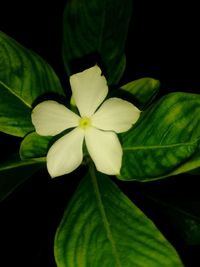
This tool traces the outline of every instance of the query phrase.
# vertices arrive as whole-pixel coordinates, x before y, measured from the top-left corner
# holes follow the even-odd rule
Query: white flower
[[[54,143],[49,150],[47,156],[47,169],[52,178],[69,173],[76,169],[81,163],[83,159],[83,152],[82,148],[84,140],[88,151],[98,171],[111,175],[115,175],[120,173],[122,158],[122,149],[116,133],[120,133],[129,130],[132,126],[139,118],[140,112],[134,105],[124,100],[117,98],[112,98],[108,99],[101,105],[108,93],[108,87],[105,77],[101,75],[101,70],[97,65],[84,71],[71,76],[70,81],[72,90],[72,94],[80,114],[80,116],[76,114],[58,102],[50,100],[42,102],[35,107],[32,112],[32,121],[38,135],[46,135],[54,136],[70,128],[75,128],[63,136]]]

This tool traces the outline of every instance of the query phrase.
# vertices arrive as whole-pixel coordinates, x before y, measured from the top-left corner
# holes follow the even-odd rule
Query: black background
[[[176,0],[160,1],[134,0],[133,13],[126,47],[127,61],[127,68],[120,83],[125,83],[141,77],[152,77],[161,80],[161,94],[166,94],[173,91],[182,91],[200,93],[200,85],[199,62],[200,58],[199,43],[199,17],[197,4],[194,0],[186,3]],[[0,205],[0,218],[1,222],[0,235],[0,242],[3,250],[0,250],[0,266],[8,267],[13,266],[44,266],[51,267],[55,266],[53,255],[53,239],[56,228],[62,216],[65,207],[75,189],[84,170],[80,168],[71,175],[51,181],[46,171],[42,171],[36,174],[32,179],[21,186],[6,200]],[[68,79],[63,67],[61,46],[62,42],[62,15],[66,0],[51,1],[47,4],[41,1],[36,0],[31,2],[15,1],[7,1],[0,5],[0,30],[11,36],[26,47],[33,50],[49,62],[59,76],[64,88],[68,89]],[[176,247],[185,263],[186,267],[194,267],[199,266],[198,257],[199,248],[186,245],[179,235],[161,219],[155,206],[153,212],[140,194],[140,189],[146,186],[137,184],[131,185],[118,182],[123,191],[153,218],[156,223],[168,238]],[[152,190],[162,191],[165,195],[176,194],[182,197],[198,198],[197,182],[193,178],[183,175],[159,183],[155,183],[151,186]],[[20,139],[0,134],[0,159],[4,160],[11,152],[18,150]],[[192,180],[192,185],[188,186],[188,179]],[[184,184],[179,186],[180,178]]]

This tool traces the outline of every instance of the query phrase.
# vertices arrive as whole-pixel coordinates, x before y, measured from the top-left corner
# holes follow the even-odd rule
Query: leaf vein
[[[195,145],[200,141],[200,137],[195,140],[196,141],[191,142],[179,143],[174,144],[160,145],[154,145],[138,146],[131,146],[123,147],[123,150],[126,151],[133,150],[137,150],[154,149],[162,149],[174,147],[184,146]]]
[[[97,201],[104,225],[105,229],[107,233],[107,236],[112,246],[113,254],[114,255],[116,259],[117,265],[116,267],[122,267],[117,251],[116,245],[110,229],[109,223],[107,219],[106,212],[104,208],[103,202],[101,196],[99,189],[98,183],[96,177],[94,169],[94,166],[90,166],[90,172],[92,181],[96,195]]]
[[[1,81],[0,80],[0,84],[12,94],[16,97],[22,102],[29,108],[31,109],[33,107],[28,103],[16,93],[14,91]]]

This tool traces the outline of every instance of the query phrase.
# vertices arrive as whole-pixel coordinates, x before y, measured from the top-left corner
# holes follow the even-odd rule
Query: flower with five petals
[[[101,75],[101,70],[97,65],[82,72],[75,74],[70,77],[70,82],[72,93],[74,99],[80,115],[73,112],[63,105],[53,100],[49,100],[42,102],[35,107],[32,112],[32,122],[38,134],[45,136],[54,136],[68,129],[73,128],[70,132],[64,135],[55,142],[50,148],[47,154],[47,169],[52,178],[69,173],[76,169],[81,163],[83,159],[83,143],[85,142],[88,152],[94,163],[98,171],[111,175],[116,175],[120,173],[122,158],[122,148],[116,133],[120,133],[129,130],[138,119],[140,115],[140,111],[133,104],[119,98],[110,98],[105,100],[108,93],[108,87],[105,77]]]

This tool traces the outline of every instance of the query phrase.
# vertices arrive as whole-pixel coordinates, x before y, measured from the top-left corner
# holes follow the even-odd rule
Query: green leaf
[[[183,266],[175,250],[162,235],[151,221],[125,196],[109,178],[101,174],[97,174],[92,170],[90,174],[85,177],[81,183],[64,215],[61,223],[57,231],[55,241],[55,256],[58,267],[109,267],[113,266],[118,267],[131,267],[135,266],[146,267],[178,267]]]
[[[40,96],[44,94],[50,93],[54,93],[65,96],[59,80],[55,73],[48,63],[39,56],[33,52],[25,48],[2,32],[0,32],[0,81],[1,81],[10,88],[12,89],[13,93],[23,100],[27,105],[31,106],[34,101]]]
[[[170,221],[174,226],[177,232],[182,236],[185,241],[186,242],[191,245],[200,245],[200,205],[199,201],[192,201],[186,200],[181,203],[162,203],[164,208],[165,212],[162,213],[163,217],[167,217],[168,221]]]
[[[151,103],[157,94],[160,86],[160,81],[152,78],[141,78],[128,83],[122,86],[121,85],[121,89],[131,94],[136,102],[136,106],[140,109],[144,109],[146,106],[147,105]]]
[[[200,167],[200,95],[185,93],[173,93],[167,95],[152,105],[152,106],[142,113],[141,117],[137,124],[129,131],[121,135],[121,138],[123,146],[123,162],[119,179],[126,180],[139,180],[143,181],[147,180],[151,180],[187,172],[196,168]]]
[[[36,172],[43,167],[45,163],[45,159],[44,158],[40,158],[40,159],[21,161],[20,159],[16,159],[11,161],[0,164],[0,202],[4,199],[10,194],[21,184],[27,180]]]
[[[34,130],[34,128],[31,121],[31,111],[30,106],[27,105],[24,101],[14,94],[13,93],[11,89],[1,82],[0,83],[0,131],[9,134],[20,137],[23,137],[26,133]]]
[[[200,176],[200,167],[198,168],[197,168],[188,172],[188,174],[192,175],[196,175],[195,176],[197,175]]]
[[[68,74],[71,75],[73,71],[73,66],[79,59],[88,61],[88,56],[94,56],[97,62],[99,58],[105,68],[106,72],[106,77],[108,81],[109,85],[117,83],[124,72],[125,66],[125,60],[124,49],[132,7],[132,0],[127,0],[124,2],[120,0],[89,0],[91,1],[83,0],[72,0],[67,3],[64,14],[63,27],[64,25],[64,34],[63,53],[64,61]]]
[[[25,159],[36,158],[45,157],[47,154],[49,147],[51,139],[52,141],[52,136],[41,136],[39,135],[35,132],[28,134],[21,143],[20,148],[20,156],[22,160]]]
[[[61,95],[64,95],[61,85],[56,75],[52,69],[44,60],[34,53],[20,45],[14,40],[0,31],[0,131],[13,135],[22,137],[27,133],[33,130],[33,127],[31,121],[30,112],[33,102],[39,97],[53,93]]]
[[[186,199],[185,194],[181,197],[173,194],[173,189],[170,193],[170,198],[165,196],[161,195],[161,196],[150,193],[144,194],[149,203],[150,201],[158,207],[158,212],[157,210],[158,215],[162,216],[163,220],[173,226],[177,233],[190,245],[200,245],[200,200],[191,200],[187,197]]]

